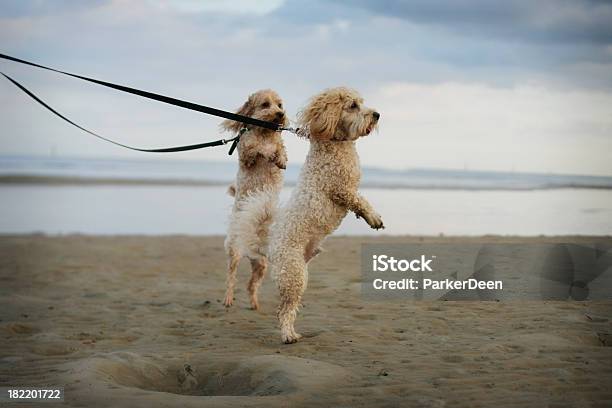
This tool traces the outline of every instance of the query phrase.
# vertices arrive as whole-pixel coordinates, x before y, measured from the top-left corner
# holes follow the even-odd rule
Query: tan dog
[[[319,244],[338,227],[349,210],[361,217],[374,229],[384,228],[382,220],[365,198],[358,193],[361,174],[355,142],[358,138],[370,134],[378,125],[379,113],[363,105],[363,100],[356,91],[346,88],[333,88],[313,97],[299,117],[300,126],[309,131],[310,149],[297,184],[287,205],[279,211],[271,228],[268,252],[272,273],[278,284],[281,301],[278,311],[282,342],[294,344],[301,336],[294,331],[294,323],[303,292],[306,288],[308,275],[307,263],[320,252]],[[277,198],[264,192],[247,199],[238,216],[240,224],[246,226],[253,225],[253,220],[262,220],[274,213]],[[258,238],[244,227],[238,244],[244,251],[257,253],[261,249]]]
[[[264,191],[271,197],[277,197],[283,185],[283,171],[286,167],[287,158],[285,149],[280,132],[254,126],[250,126],[248,131],[242,135],[237,147],[239,159],[239,168],[235,183],[229,187],[228,193],[235,197],[229,224],[225,245],[229,260],[228,265],[227,286],[224,304],[227,308],[233,304],[236,279],[236,272],[241,258],[244,254],[235,244],[237,231],[235,215],[246,198],[258,192]],[[261,90],[249,96],[248,100],[238,109],[237,113],[246,116],[283,125],[287,125],[287,119],[280,97],[273,90]],[[251,308],[255,310],[259,308],[257,292],[265,273],[267,266],[265,252],[248,254],[251,262],[252,274],[248,287]],[[264,220],[258,220],[255,233],[264,246],[267,244],[268,225]],[[222,123],[222,127],[226,130],[237,133],[246,125],[233,121],[227,120]]]

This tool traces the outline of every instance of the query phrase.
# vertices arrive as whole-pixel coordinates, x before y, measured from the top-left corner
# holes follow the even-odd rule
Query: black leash
[[[228,140],[222,139],[210,142],[198,144],[158,149],[145,149],[128,146],[104,137],[77,124],[55,110],[30,91],[22,85],[4,73],[0,72],[5,77],[26,94],[63,120],[95,137],[118,146],[137,151],[156,153],[162,153],[186,151],[216,146],[224,145],[233,141],[229,154],[232,154],[238,142],[240,137],[247,129],[243,127],[237,136]]]
[[[278,124],[249,117],[181,100],[166,96],[111,83],[66,72],[34,63],[6,55],[0,53],[0,58],[40,68],[73,77],[121,91],[180,107],[224,118],[243,123],[276,131],[280,131],[284,130],[295,131],[291,128],[285,128]],[[75,123],[55,110],[26,88],[15,80],[4,73],[0,72],[5,77],[21,90],[50,111],[62,119],[74,126],[100,139],[114,144],[118,146],[137,151],[160,153],[175,152],[193,150],[208,147],[224,145],[230,142],[233,142],[229,152],[230,155],[234,152],[241,135],[248,129],[244,126],[237,136],[231,139],[222,139],[205,143],[176,147],[157,149],[144,149],[128,146],[103,137]]]

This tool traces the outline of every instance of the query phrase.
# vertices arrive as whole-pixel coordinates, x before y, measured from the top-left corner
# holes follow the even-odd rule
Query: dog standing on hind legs
[[[281,301],[277,311],[283,343],[295,343],[301,336],[294,330],[294,324],[302,296],[307,286],[308,274],[307,266],[310,260],[320,252],[319,246],[324,239],[336,229],[350,210],[363,219],[374,229],[384,228],[382,220],[365,198],[358,193],[361,172],[355,142],[359,138],[370,134],[377,126],[381,114],[365,106],[362,99],[356,91],[342,87],[327,90],[313,97],[301,113],[298,122],[310,141],[310,149],[296,186],[287,204],[277,211],[276,205],[277,197],[265,191],[247,198],[237,215],[238,224],[243,226],[237,243],[244,251],[255,254],[261,250],[252,229],[257,220],[266,220],[270,217],[275,218],[270,230],[268,253],[272,276],[276,279]]]
[[[321,242],[338,227],[350,210],[363,219],[374,229],[384,228],[382,220],[365,198],[358,193],[361,172],[355,142],[359,138],[370,134],[378,124],[380,113],[363,105],[363,100],[356,91],[346,88],[333,88],[314,96],[301,113],[298,122],[309,131],[310,149],[301,173],[299,181],[288,204],[280,213],[278,222],[274,225],[268,253],[281,298],[278,314],[282,342],[295,343],[301,336],[294,330],[294,324],[302,296],[307,286],[308,275],[307,264],[318,253]]]
[[[280,132],[253,126],[243,133],[237,146],[239,161],[239,168],[235,182],[229,187],[228,192],[234,199],[225,245],[226,252],[228,256],[228,266],[225,298],[223,303],[227,308],[233,304],[237,269],[242,256],[248,255],[252,272],[248,287],[251,308],[255,310],[259,309],[258,290],[267,269],[267,257],[264,249],[267,245],[268,229],[271,220],[259,219],[250,232],[256,241],[252,244],[260,248],[246,255],[236,244],[238,230],[236,214],[240,209],[245,199],[259,192],[265,191],[267,196],[277,198],[283,184],[283,172],[286,168],[287,156]],[[284,126],[288,123],[281,99],[273,90],[261,90],[251,95],[237,112],[238,114],[276,123]],[[221,126],[225,130],[237,133],[247,125],[226,119]],[[247,229],[251,226],[242,226]]]

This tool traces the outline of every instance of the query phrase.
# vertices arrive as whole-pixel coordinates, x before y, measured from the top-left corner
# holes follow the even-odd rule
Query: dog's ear
[[[237,114],[251,117],[255,110],[255,94],[251,94],[245,103],[236,111]],[[222,122],[220,126],[222,130],[224,130],[236,133],[243,127],[243,123],[228,119]]]
[[[310,131],[310,137],[319,140],[331,140],[336,132],[337,127],[340,119],[343,107],[341,97],[330,98],[330,95],[324,93],[316,97],[311,102],[300,114],[298,120],[301,126],[307,126]]]

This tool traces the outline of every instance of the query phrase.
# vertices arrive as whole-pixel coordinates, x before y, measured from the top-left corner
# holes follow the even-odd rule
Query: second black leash
[[[24,86],[9,76],[1,72],[0,73],[17,87],[37,102],[57,116],[70,124],[95,137],[121,147],[136,151],[154,153],[167,153],[194,150],[209,147],[224,145],[230,142],[233,142],[228,154],[231,155],[235,149],[240,138],[247,128],[242,128],[238,135],[236,137],[229,139],[222,139],[198,144],[156,149],[145,149],[129,146],[104,137],[79,125],[57,111],[50,106]]]

